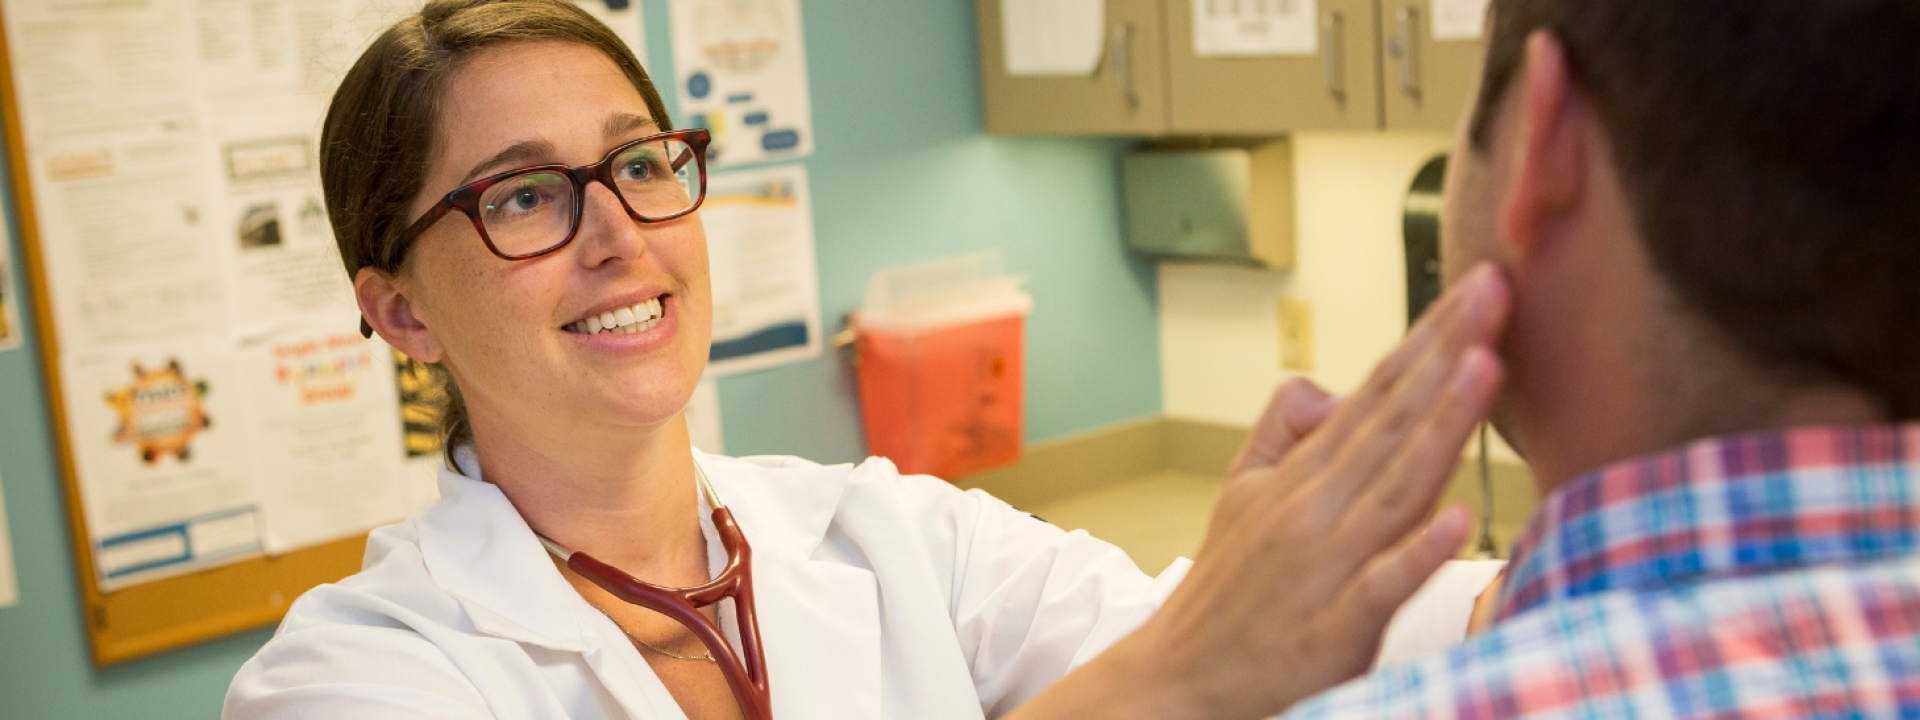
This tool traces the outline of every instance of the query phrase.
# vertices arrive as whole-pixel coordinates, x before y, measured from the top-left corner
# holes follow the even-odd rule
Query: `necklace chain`
[[[681,655],[656,646],[635,634],[611,615],[604,610],[594,605],[595,609],[605,616],[630,638],[656,653],[675,659],[713,662],[717,662],[709,651],[697,656]]]
[[[681,655],[661,648],[638,636],[609,613],[589,600],[588,605],[599,612],[630,638],[653,652],[673,659],[699,661],[718,663],[709,650],[698,656]],[[716,509],[724,507],[713,492],[710,482],[696,460],[694,467],[696,480],[701,490],[705,493],[710,505]],[[536,532],[536,535],[552,554],[564,565],[571,553]]]

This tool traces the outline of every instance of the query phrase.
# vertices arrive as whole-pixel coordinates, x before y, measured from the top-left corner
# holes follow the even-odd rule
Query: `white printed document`
[[[1304,56],[1319,52],[1318,38],[1317,9],[1315,0],[1193,0],[1195,54],[1202,57]]]
[[[818,356],[822,347],[813,223],[806,168],[793,164],[712,176],[708,194],[700,212],[708,238],[713,320],[712,341],[707,376],[719,377]]]
[[[1007,73],[1014,76],[1081,76],[1095,74],[1102,59],[1102,38],[1105,25],[1104,0],[1001,0],[1004,61]]]
[[[713,139],[708,151],[710,169],[794,159],[810,156],[813,147],[812,116],[799,0],[675,0],[670,6],[674,59],[683,126],[709,129]]]
[[[1433,38],[1440,41],[1459,40],[1477,40],[1482,38],[1490,0],[1434,0],[1432,5],[1434,16],[1431,22]]]
[[[251,475],[264,523],[263,546],[274,555],[360,533],[404,517],[417,508],[416,488],[406,480],[394,355],[385,343],[363,338],[346,323],[301,328],[243,344],[238,351],[249,406]]]
[[[421,6],[420,0],[147,0],[118,2],[2,1],[13,62],[26,180],[32,183],[51,325],[41,329],[55,343],[66,431],[99,588],[111,590],[280,550],[346,537],[403,517],[422,500],[414,485],[391,481],[405,468],[394,362],[383,344],[363,342],[354,331],[357,311],[323,207],[318,174],[318,132],[335,85],[376,34]],[[18,336],[18,295],[0,281],[0,348]],[[637,10],[594,7],[633,44],[640,37]]]

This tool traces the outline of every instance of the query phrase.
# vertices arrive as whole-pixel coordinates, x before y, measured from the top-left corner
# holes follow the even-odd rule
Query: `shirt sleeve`
[[[985,713],[989,719],[1006,714],[1137,628],[1159,607],[1192,565],[1182,557],[1156,578],[1144,574],[1121,549],[1080,531],[1067,532],[978,490],[963,492],[938,479],[906,475],[907,495],[923,506],[913,510],[931,521],[923,524],[936,557],[944,551],[951,559],[950,607],[957,635]]]

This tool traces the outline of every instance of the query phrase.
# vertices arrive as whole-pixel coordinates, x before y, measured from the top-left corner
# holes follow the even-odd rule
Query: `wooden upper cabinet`
[[[1160,0],[1105,0],[1104,51],[1097,71],[1089,76],[1011,76],[1006,69],[1000,0],[976,0],[983,93],[987,131],[994,133],[1059,133],[1119,135],[1163,135],[1169,131],[1165,43]]]
[[[1452,130],[1470,104],[1483,59],[1482,40],[1435,40],[1432,23],[1435,0],[1316,0],[1318,51],[1312,55],[1257,57],[1199,57],[1195,50],[1194,4],[1209,0],[1105,0],[1102,56],[1095,72],[1081,76],[1013,76],[1006,71],[1001,10],[1003,0],[976,0],[986,125],[988,132],[1158,136],[1185,135],[1267,136],[1310,130]]]
[[[1384,124],[1388,130],[1453,130],[1474,100],[1473,96],[1484,57],[1483,40],[1436,40],[1433,31],[1433,0],[1380,0],[1380,53]]]
[[[1380,127],[1380,109],[1377,88],[1379,72],[1374,0],[1319,0],[1317,7],[1318,54],[1302,56],[1260,57],[1199,57],[1195,50],[1194,3],[1208,0],[1165,0],[1169,90],[1171,102],[1171,129],[1174,134],[1268,135],[1300,130],[1374,129]]]

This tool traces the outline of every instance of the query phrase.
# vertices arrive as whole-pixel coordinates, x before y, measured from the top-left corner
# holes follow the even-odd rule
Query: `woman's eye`
[[[621,166],[618,179],[623,181],[632,180],[648,180],[654,176],[652,163],[645,159],[634,159],[626,162]]]
[[[498,187],[496,192],[490,192],[485,205],[490,217],[497,219],[505,219],[542,211],[565,197],[565,180],[543,176],[513,183],[511,187]]]
[[[506,209],[517,212],[522,212],[536,208],[540,205],[543,199],[538,191],[532,188],[522,188],[511,196]]]

